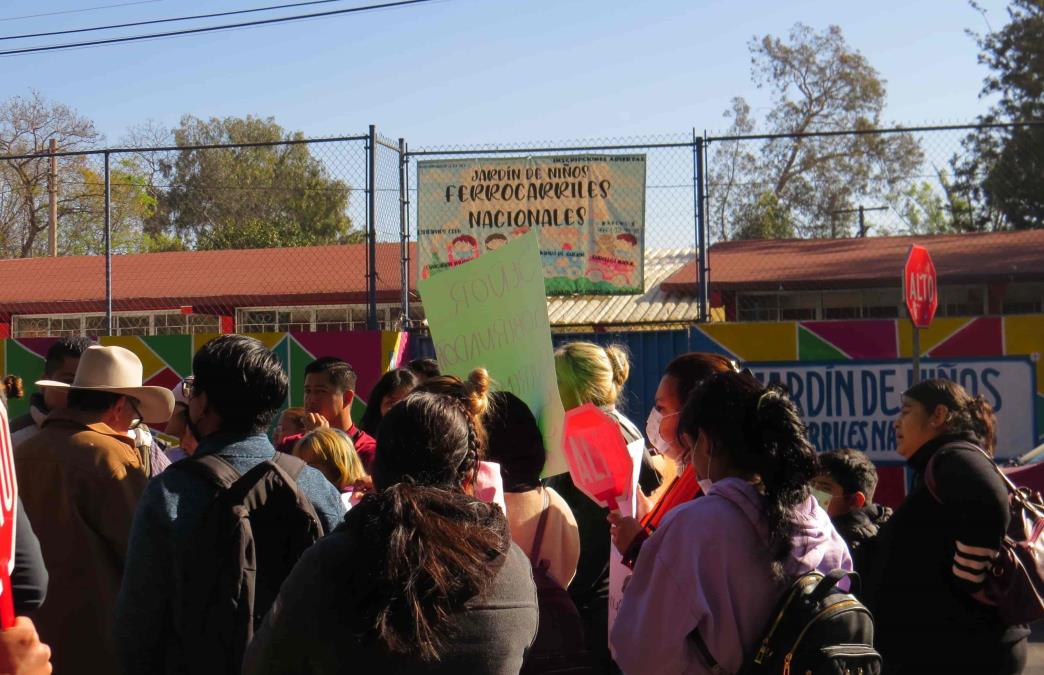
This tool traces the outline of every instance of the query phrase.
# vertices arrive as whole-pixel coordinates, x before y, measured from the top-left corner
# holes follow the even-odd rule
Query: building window
[[[365,305],[353,305],[349,306],[328,306],[273,308],[243,308],[237,310],[237,331],[242,332],[272,332],[305,331],[328,332],[362,330],[367,329],[367,309]],[[400,329],[398,318],[402,312],[398,305],[378,305],[377,310],[378,329],[396,331]]]
[[[1002,314],[1027,314],[1044,312],[1044,283],[1010,283],[1005,289],[1002,307]]]
[[[29,338],[40,337],[45,337],[50,335],[50,319],[42,317],[16,317],[15,321],[14,332],[15,337]]]
[[[108,334],[105,324],[106,317],[102,315],[95,316],[84,316],[84,335],[88,337],[92,337],[96,338],[104,336]]]
[[[778,321],[780,309],[780,294],[743,294],[738,297],[738,317],[740,321]]]
[[[818,294],[812,293],[792,293],[790,294],[782,294],[779,299],[780,312],[778,317],[782,320],[813,320],[817,318],[820,301]]]
[[[150,317],[147,315],[132,315],[128,316],[115,316],[115,329],[114,333],[117,335],[130,335],[145,336],[150,334]]]
[[[822,293],[822,319],[858,319],[862,317],[863,300],[861,291],[850,291],[828,292]]]
[[[902,301],[902,294],[901,289],[881,289],[879,290],[864,290],[862,296],[863,318],[884,319],[893,319],[900,317],[900,308]]]
[[[220,333],[220,318],[213,315],[183,315],[178,312],[158,312],[154,313],[114,313],[113,318],[113,335],[136,336],[196,333]],[[81,336],[98,338],[108,334],[105,314],[70,314],[55,316],[14,316],[13,321],[13,336],[17,338]]]
[[[172,314],[155,315],[153,319],[154,323],[153,335],[176,335],[185,334],[220,333],[220,321],[218,316],[198,314],[179,314]]]
[[[979,316],[985,314],[986,306],[986,296],[985,287],[979,286],[960,286],[952,287],[940,286],[937,315],[954,317],[969,316]]]

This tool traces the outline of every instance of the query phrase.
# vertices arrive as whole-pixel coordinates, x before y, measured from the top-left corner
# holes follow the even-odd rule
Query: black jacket
[[[872,555],[871,550],[874,546],[880,527],[884,525],[894,512],[888,507],[877,504],[871,504],[862,508],[853,510],[845,514],[832,519],[835,528],[847,544],[855,562],[856,571],[861,571],[861,559]]]
[[[875,616],[875,642],[885,661],[888,673],[997,672],[997,664],[1010,645],[1029,635],[1027,628],[1005,626],[992,608],[974,599],[971,594],[982,588],[986,563],[977,559],[999,549],[1010,518],[1006,488],[988,459],[976,450],[954,448],[953,442],[975,440],[945,435],[926,443],[907,462],[915,474],[914,488],[878,534],[873,559],[864,561],[864,600]],[[924,476],[930,460],[937,455],[932,464],[936,496],[925,487]]]
[[[16,503],[17,514],[14,558],[14,567],[10,577],[15,610],[17,615],[29,614],[43,604],[48,586],[48,574],[41,551],[40,543],[34,532],[19,497]]]
[[[393,589],[382,589],[379,571],[388,554],[388,538],[376,539],[387,530],[387,508],[380,495],[370,495],[352,509],[339,527],[306,551],[284,583],[276,601],[248,649],[243,670],[244,675],[322,675],[375,673],[379,675],[509,675],[518,673],[525,653],[536,637],[538,614],[536,591],[528,558],[510,539],[506,519],[499,508],[459,495],[469,508],[474,528],[491,528],[502,534],[498,554],[488,562],[490,585],[485,592],[466,601],[462,608],[446,616],[450,636],[437,662],[428,662],[389,652],[374,636],[375,614]]]

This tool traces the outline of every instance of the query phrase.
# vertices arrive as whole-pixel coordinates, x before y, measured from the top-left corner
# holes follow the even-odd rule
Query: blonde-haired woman
[[[350,509],[362,496],[361,488],[367,477],[360,458],[348,436],[340,430],[324,427],[310,432],[300,439],[294,447],[292,454],[320,471],[342,494],[342,500],[346,508]]]
[[[575,517],[580,534],[580,556],[575,577],[568,589],[584,621],[588,648],[598,672],[613,672],[607,637],[610,563],[610,531],[607,519],[609,511],[604,505],[595,503],[576,488],[569,474],[561,474],[545,481],[567,502]],[[593,403],[616,420],[627,445],[643,440],[643,436],[637,426],[621,413],[616,407],[630,372],[630,364],[626,351],[621,347],[613,345],[605,347],[589,342],[580,341],[563,344],[555,350],[555,367],[560,395],[564,406],[567,410],[586,403]],[[659,486],[660,477],[650,462],[648,453],[644,453],[639,476],[641,491],[649,495]]]

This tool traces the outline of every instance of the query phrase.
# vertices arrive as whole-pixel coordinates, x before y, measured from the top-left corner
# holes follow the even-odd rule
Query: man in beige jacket
[[[173,395],[163,387],[142,387],[142,365],[135,353],[120,347],[93,346],[84,351],[72,385],[47,381],[44,386],[69,388],[68,407],[50,412],[40,432],[15,449],[15,462],[20,495],[40,542],[50,576],[49,597],[33,617],[43,640],[52,646],[54,671],[67,674],[119,672],[112,632],[116,597],[121,581],[132,517],[147,479],[131,433],[141,422],[164,423],[173,411]]]

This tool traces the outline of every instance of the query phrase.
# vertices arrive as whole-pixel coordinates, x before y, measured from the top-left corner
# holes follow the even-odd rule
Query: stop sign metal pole
[[[921,348],[920,347],[920,328],[917,326],[912,317],[910,317],[912,327],[913,365],[913,384],[919,383],[921,378],[920,374]]]

